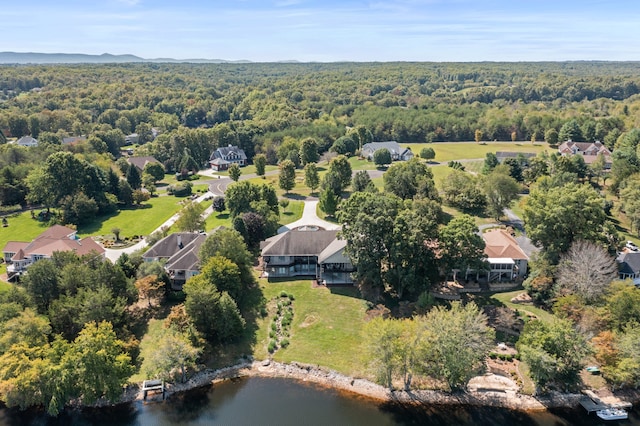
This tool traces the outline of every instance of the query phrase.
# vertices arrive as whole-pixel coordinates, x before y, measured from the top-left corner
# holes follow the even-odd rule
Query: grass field
[[[4,247],[8,241],[30,241],[48,228],[46,224],[38,221],[31,218],[30,213],[26,212],[7,217],[9,226],[5,227],[0,227],[0,247]]]
[[[151,319],[148,324],[148,328],[144,336],[140,342],[140,354],[139,356],[142,360],[139,371],[128,380],[133,383],[140,382],[150,378],[145,375],[148,363],[150,363],[151,356],[159,345],[159,340],[162,334],[163,324],[163,319]]]
[[[354,296],[357,290],[353,288],[328,289],[323,287],[313,289],[309,280],[272,283],[260,280],[265,298],[269,301],[284,291],[294,295],[294,317],[291,330],[290,345],[285,349],[280,349],[272,356],[276,361],[285,362],[297,361],[303,363],[318,364],[349,375],[360,376],[366,375],[365,363],[362,357],[364,350],[363,346],[362,331],[365,321],[366,302]],[[270,308],[270,315],[259,320],[256,344],[254,352],[256,359],[267,359],[268,332],[273,313]]]
[[[554,316],[550,313],[540,308],[530,305],[517,304],[510,301],[512,298],[525,291],[523,290],[510,291],[512,292],[499,293],[493,294],[492,298],[493,298],[504,304],[506,306],[512,309],[517,310],[521,312],[525,312],[535,316],[539,319],[543,321],[549,322],[553,320]]]
[[[433,148],[436,154],[434,161],[441,162],[446,162],[454,160],[469,159],[481,159],[485,157],[488,152],[506,151],[515,152],[527,152],[538,153],[547,150],[552,151],[545,142],[538,142],[534,144],[530,142],[488,142],[479,144],[474,142],[445,142],[443,143],[401,144],[410,148],[416,156],[419,155],[421,149],[425,147],[429,147]]]
[[[107,235],[112,233],[110,230],[116,227],[121,229],[121,237],[126,237],[136,235],[148,235],[174,214],[179,211],[181,207],[179,203],[182,199],[171,196],[162,196],[152,198],[141,207],[122,210],[120,212],[105,216],[98,216],[92,221],[78,228],[78,234],[81,236]]]

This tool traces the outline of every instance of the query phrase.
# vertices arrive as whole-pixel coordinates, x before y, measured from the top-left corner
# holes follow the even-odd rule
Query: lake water
[[[180,426],[215,425],[364,425],[368,426],[399,425],[521,425],[525,426],[596,425],[605,424],[594,415],[589,415],[581,408],[573,410],[556,410],[552,412],[530,413],[494,408],[459,406],[431,406],[419,408],[394,404],[384,404],[354,395],[301,382],[284,379],[246,378],[194,390],[179,396],[175,396],[164,402],[144,404],[140,402],[111,408],[65,413],[54,419],[37,412],[1,409],[0,414],[0,426],[33,425],[92,425],[155,426],[176,425]],[[640,425],[640,414],[635,410],[630,413],[630,420],[622,422],[610,422],[606,424]]]

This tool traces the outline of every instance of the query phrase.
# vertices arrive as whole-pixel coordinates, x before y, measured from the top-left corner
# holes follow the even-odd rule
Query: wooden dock
[[[143,381],[142,392],[143,390],[143,400],[146,401],[148,393],[150,392],[154,393],[158,392],[162,392],[162,399],[165,399],[166,390],[164,382],[161,380],[155,379],[157,380],[147,380]]]
[[[627,409],[632,407],[631,403],[623,401],[616,397],[605,397],[604,400],[600,398],[593,392],[589,390],[585,390],[582,392],[586,395],[581,398],[580,403],[583,407],[588,413],[597,412],[595,411],[611,408],[618,408]]]

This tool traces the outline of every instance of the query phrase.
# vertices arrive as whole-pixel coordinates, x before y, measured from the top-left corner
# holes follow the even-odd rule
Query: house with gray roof
[[[150,163],[156,163],[161,164],[159,161],[152,156],[133,156],[127,158],[127,162],[130,164],[135,166],[141,172],[143,171],[145,166]]]
[[[21,146],[28,147],[34,147],[38,146],[38,140],[28,135],[20,138],[16,141],[16,144]]]
[[[265,275],[270,279],[276,278],[311,277],[323,284],[353,284],[351,275],[355,270],[350,260],[344,253],[346,242],[337,238],[338,230],[326,230],[313,226],[305,226],[277,235],[266,240],[261,244],[263,269]]]
[[[212,169],[216,171],[223,171],[228,169],[231,164],[235,163],[242,167],[247,164],[247,157],[243,149],[230,145],[226,147],[220,147],[213,151],[209,159],[209,163]]]
[[[385,148],[391,153],[392,161],[408,161],[415,156],[409,148],[403,148],[395,141],[388,141],[386,142],[374,142],[368,143],[363,146],[361,150],[361,156],[369,160],[373,160],[374,153],[378,150]]]
[[[142,257],[144,261],[166,261],[165,268],[171,280],[173,290],[181,290],[185,282],[190,278],[200,272],[200,266],[199,253],[201,245],[207,239],[207,234],[202,233],[180,232],[169,235],[159,241],[144,253]]]
[[[619,268],[619,278],[624,280],[625,279],[630,279],[635,280],[640,278],[640,252],[628,251],[625,250],[618,255],[617,260]]]

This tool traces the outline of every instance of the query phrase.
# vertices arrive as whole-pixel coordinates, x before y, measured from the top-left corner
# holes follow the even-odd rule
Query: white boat
[[[626,410],[618,408],[609,408],[605,409],[596,411],[596,415],[600,418],[604,420],[622,420],[628,418],[628,414]]]

